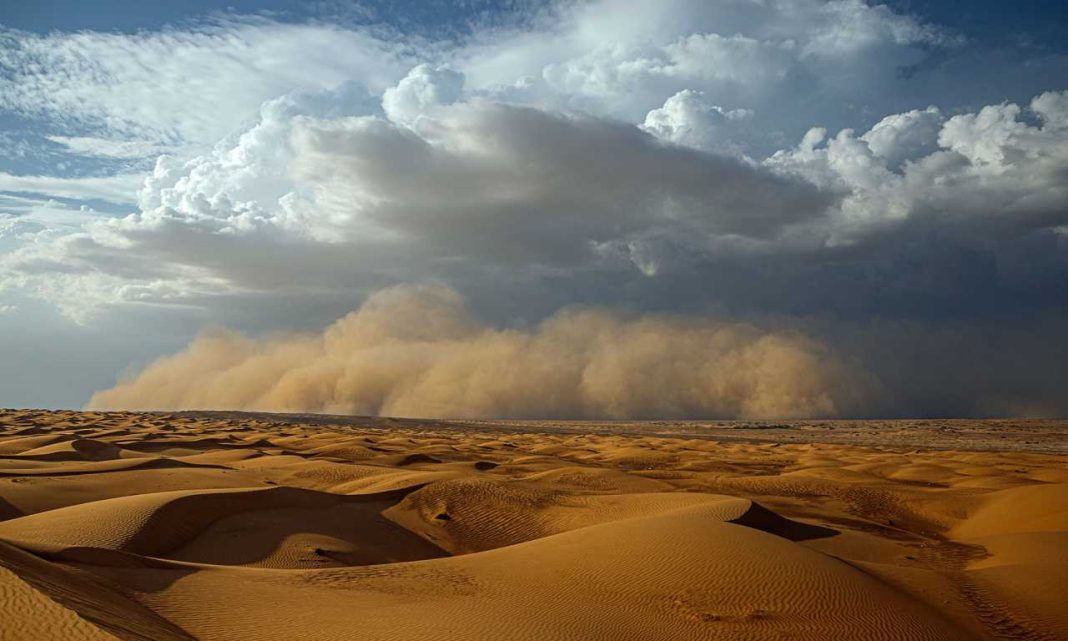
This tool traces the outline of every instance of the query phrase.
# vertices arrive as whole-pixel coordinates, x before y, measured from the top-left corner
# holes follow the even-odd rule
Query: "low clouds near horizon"
[[[0,171],[0,328],[47,341],[34,319],[53,308],[79,330],[114,339],[118,317],[143,327],[164,319],[178,334],[122,353],[98,348],[94,375],[67,382],[86,395],[189,341],[200,326],[224,324],[235,331],[202,335],[184,350],[95,396],[92,405],[115,407],[230,407],[454,416],[717,417],[1058,414],[1067,412],[1059,337],[1068,329],[1068,116],[1067,57],[1055,51],[1024,53],[975,42],[948,26],[861,1],[672,2],[566,3],[439,42],[379,28],[230,16],[193,26],[134,34],[4,32],[0,113],[46,119],[37,144],[26,131],[14,136],[28,172]],[[406,292],[382,326],[428,323],[425,315],[464,316],[463,327],[388,348],[349,336],[398,292]],[[48,176],[41,167],[51,157],[78,171]],[[299,339],[259,339],[261,333],[301,331]],[[637,357],[629,350],[637,335],[649,349]]]

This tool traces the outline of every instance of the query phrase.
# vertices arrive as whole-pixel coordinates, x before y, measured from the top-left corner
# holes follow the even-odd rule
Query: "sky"
[[[660,0],[371,2],[44,0],[0,5],[0,407],[220,407],[448,416],[673,417],[1062,416],[1068,414],[1068,44],[1068,8],[1061,2],[794,0]]]

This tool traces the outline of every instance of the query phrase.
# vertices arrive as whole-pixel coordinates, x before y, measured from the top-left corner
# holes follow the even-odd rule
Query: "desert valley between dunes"
[[[1055,421],[795,422],[791,423],[431,421],[234,413],[116,413],[10,410],[0,413],[0,639],[13,640],[176,640],[491,639],[527,640],[658,639],[1054,640],[1068,638],[1068,423]]]

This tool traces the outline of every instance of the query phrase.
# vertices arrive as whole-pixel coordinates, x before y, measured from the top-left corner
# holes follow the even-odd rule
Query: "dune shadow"
[[[838,534],[838,531],[827,527],[809,524],[789,519],[755,502],[751,502],[750,508],[738,518],[731,521],[732,523],[760,530],[795,542],[832,537]]]
[[[295,506],[249,511],[219,519],[186,544],[168,553],[167,558],[183,561],[224,565],[266,565],[283,568],[305,568],[374,565],[438,558],[449,555],[432,543],[382,516],[381,512],[394,504],[390,501],[342,502],[335,505],[309,507]]]
[[[148,458],[146,459],[112,459],[101,461],[60,461],[60,463],[70,463],[66,466],[53,466],[16,470],[0,470],[0,478],[7,477],[21,478],[30,477],[59,477],[153,470],[186,468],[213,469],[225,470],[234,469],[224,465],[193,463],[167,458]]]
[[[17,518],[23,516],[25,513],[21,510],[2,497],[0,497],[0,521],[2,521]]]
[[[196,641],[194,637],[183,629],[132,599],[111,577],[103,576],[94,570],[112,570],[82,565],[68,556],[78,557],[77,551],[72,549],[45,551],[29,550],[0,541],[0,566],[14,573],[29,586],[93,624],[121,639],[144,641]],[[144,574],[140,583],[161,590],[192,571],[184,569],[172,570],[168,573],[152,568],[147,560],[138,571]],[[136,559],[127,559],[127,567],[134,567]],[[109,551],[93,550],[89,554]],[[71,563],[75,567],[67,567],[66,563]]]

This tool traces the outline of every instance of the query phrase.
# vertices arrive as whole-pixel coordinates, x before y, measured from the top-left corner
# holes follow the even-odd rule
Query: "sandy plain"
[[[0,412],[0,640],[398,640],[791,639],[802,640],[1067,639],[1068,626],[1068,423],[1061,421],[644,422],[434,421],[213,412],[118,413],[9,410]]]

